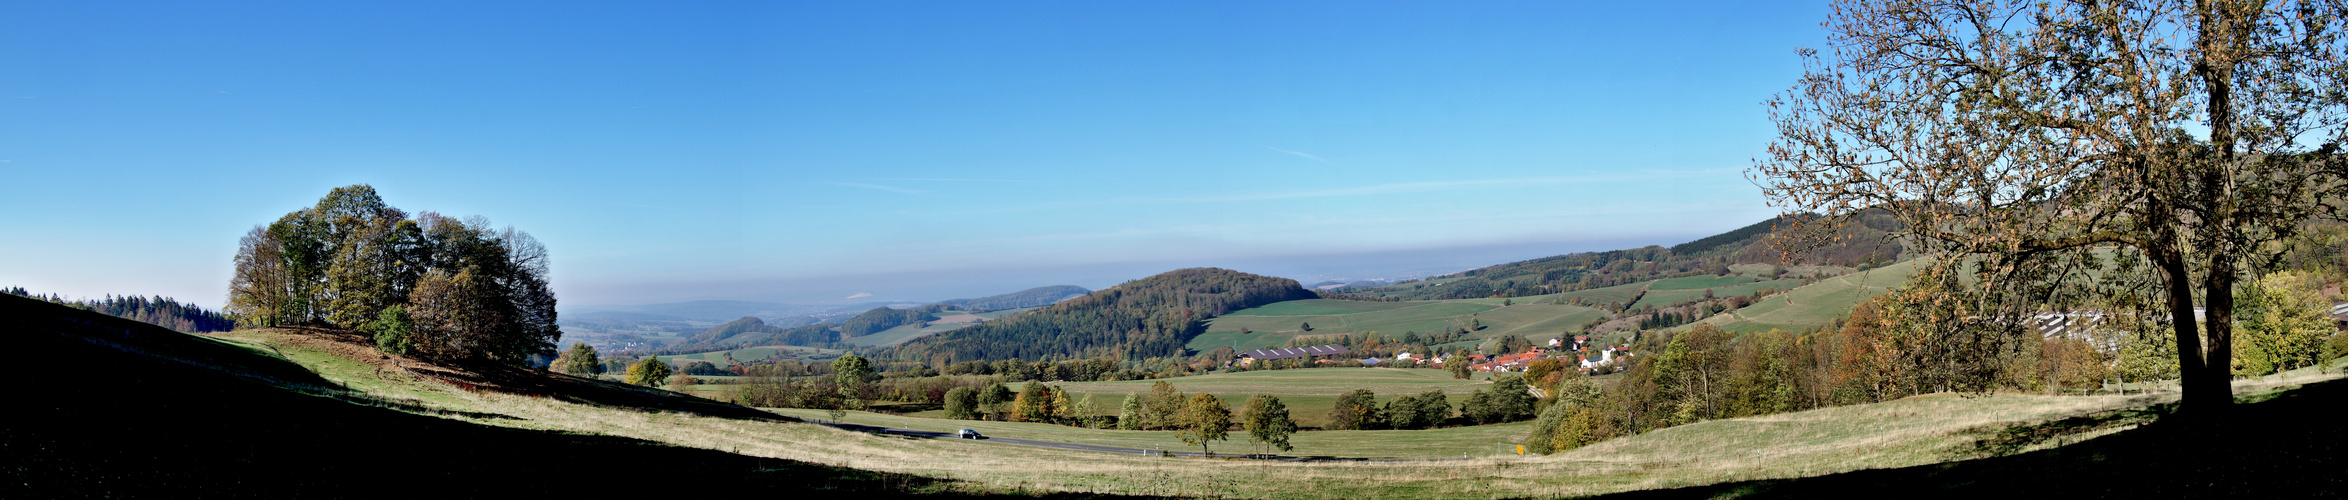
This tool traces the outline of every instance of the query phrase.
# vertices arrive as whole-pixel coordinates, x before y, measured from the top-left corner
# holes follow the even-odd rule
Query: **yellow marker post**
[[[1522,445],[1515,446],[1517,455],[1525,455],[1525,447]]]

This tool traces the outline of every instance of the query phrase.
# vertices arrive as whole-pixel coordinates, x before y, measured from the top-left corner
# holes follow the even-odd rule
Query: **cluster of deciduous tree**
[[[1175,418],[1187,400],[1187,396],[1177,390],[1169,383],[1161,381],[1153,383],[1149,394],[1129,393],[1121,404],[1117,424],[1119,428],[1129,430],[1147,430],[1175,428],[1180,422]]]
[[[368,332],[388,351],[439,360],[520,363],[533,354],[551,355],[560,333],[556,325],[555,298],[548,284],[548,258],[545,248],[526,233],[510,228],[496,230],[483,218],[459,220],[428,211],[414,216],[386,204],[369,185],[336,188],[314,206],[290,213],[275,222],[253,228],[240,242],[230,289],[230,313],[244,326],[322,324]]]
[[[738,404],[757,407],[817,408],[829,410],[834,420],[842,418],[847,410],[866,408],[874,399],[875,387],[871,382],[875,375],[867,359],[851,354],[830,361],[830,376],[799,379],[783,377],[759,377],[737,385],[728,392],[728,397]]]
[[[1338,398],[1329,414],[1329,430],[1401,429],[1408,430],[1433,428],[1444,424],[1453,418],[1453,407],[1443,390],[1432,390],[1416,395],[1407,395],[1394,398],[1381,407],[1377,404],[1374,392],[1367,389],[1356,389]],[[1458,407],[1458,418],[1476,425],[1519,421],[1533,418],[1536,399],[1520,376],[1500,376],[1492,386],[1479,389],[1469,395]]]
[[[1099,400],[1091,394],[1075,399],[1058,387],[1031,380],[1015,393],[999,378],[983,385],[955,387],[944,394],[942,407],[947,418],[1001,420],[1020,422],[1051,423],[1099,428],[1104,425],[1115,425],[1115,419],[1097,414],[1104,409]]]
[[[829,409],[841,406],[846,399],[836,382],[828,378],[803,379],[779,377],[758,377],[733,386],[731,394],[734,403],[751,407]]]
[[[1087,360],[1045,361],[1029,363],[1015,358],[991,362],[969,361],[948,365],[942,372],[947,375],[996,375],[1009,382],[1036,380],[1045,381],[1092,381],[1137,380],[1151,378],[1151,373],[1127,367],[1128,363],[1124,363],[1108,358],[1096,358]]]
[[[1946,311],[1934,309],[1929,286],[1913,284],[1862,303],[1835,326],[1803,334],[1773,330],[1736,336],[1705,323],[1679,331],[1654,331],[1640,339],[1638,351],[1655,354],[1634,359],[1621,378],[1602,392],[1576,369],[1529,370],[1527,378],[1550,394],[1538,403],[1544,409],[1530,441],[1535,452],[1561,451],[1610,437],[1712,419],[1752,416],[1848,404],[1879,402],[1925,393],[1998,390],[2058,392],[2101,388],[2111,381],[2121,383],[2177,376],[2172,342],[2158,332],[2157,313],[2115,307],[2079,312],[2076,323],[2053,335],[2032,328],[2005,333],[2009,342],[1965,344],[1948,341]],[[2322,314],[2328,305],[2313,296],[2313,288],[2288,272],[2237,293],[2244,301],[2243,344],[2252,346],[2237,367],[2247,376],[2309,365],[2329,358],[2321,344],[2337,332]]]
[[[1236,424],[1247,431],[1252,442],[1270,449],[1289,450],[1288,438],[1296,429],[1286,406],[1275,397],[1266,395],[1255,396],[1246,401],[1235,422],[1230,406],[1214,395],[1205,393],[1187,394],[1180,392],[1168,382],[1154,382],[1148,394],[1134,393],[1126,395],[1115,423],[1120,428],[1130,430],[1173,429],[1184,443],[1200,445],[1203,452],[1208,452],[1208,442],[1228,439],[1228,429]]]
[[[234,328],[235,322],[224,314],[164,297],[120,296],[109,296],[96,300],[70,300],[58,295],[37,296],[20,287],[13,287],[0,291],[7,294],[33,298],[160,326],[187,333],[227,331]]]
[[[1068,300],[1035,311],[914,340],[893,349],[892,358],[908,361],[923,361],[938,365],[970,360],[1027,359],[1043,360],[1105,357],[1123,360],[1183,356],[1186,342],[1203,331],[1205,320],[1227,312],[1282,301],[1318,297],[1294,281],[1207,267],[1167,272]]]

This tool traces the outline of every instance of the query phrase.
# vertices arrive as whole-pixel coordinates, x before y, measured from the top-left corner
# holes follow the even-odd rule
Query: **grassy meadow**
[[[1660,307],[1666,307],[1703,299],[1705,291],[1710,290],[1715,297],[1726,297],[1752,294],[1762,290],[1784,291],[1803,286],[1802,280],[1794,279],[1766,280],[1732,275],[1723,277],[1703,276],[1668,279],[1655,282],[1649,290],[1633,307],[1649,305]]]
[[[1757,479],[1801,477],[1864,469],[1913,466],[2056,446],[2134,426],[2123,422],[2007,447],[1983,448],[1980,444],[2005,429],[2175,400],[2174,390],[2127,396],[1929,395],[1885,403],[1700,423],[1632,436],[1546,457],[1490,457],[1493,443],[1521,439],[1525,424],[1416,431],[1338,431],[1298,433],[1296,455],[1454,458],[1465,452],[1474,460],[1298,463],[1146,457],[859,433],[805,423],[721,417],[685,411],[576,403],[563,399],[471,391],[383,367],[380,355],[363,346],[328,346],[269,331],[241,331],[218,336],[295,362],[347,391],[346,401],[383,401],[388,407],[467,424],[642,439],[677,446],[933,478],[942,492],[1033,493],[1062,492],[1254,498],[1436,497],[1449,499],[1575,496]],[[1245,373],[1171,380],[1189,391],[1244,393],[1278,391],[1321,392],[1359,385],[1400,393],[1421,388],[1472,389],[1477,382],[1451,381],[1430,370],[1324,369]],[[1163,432],[1112,431],[994,422],[973,422],[857,414],[849,421],[941,430],[969,427],[997,436],[1179,449],[1179,442]],[[2333,372],[2304,371],[2240,383],[2237,390],[2254,393],[2339,377]],[[1095,383],[1088,387],[1112,394],[1147,388],[1147,384]],[[1217,450],[1246,451],[1244,435]],[[1292,412],[1309,413],[1308,405],[1292,404]]]
[[[1156,380],[1054,383],[1075,398],[1094,396],[1101,406],[1097,414],[1114,416],[1127,393],[1148,394],[1153,382],[1166,381],[1182,392],[1212,394],[1236,408],[1252,395],[1272,395],[1280,398],[1300,426],[1317,428],[1327,425],[1329,413],[1339,396],[1356,389],[1369,389],[1377,395],[1380,405],[1398,396],[1418,394],[1439,388],[1449,394],[1454,407],[1464,401],[1464,395],[1490,384],[1481,373],[1478,379],[1464,380],[1452,379],[1447,371],[1432,369],[1355,368],[1314,368],[1227,373]]]
[[[1272,451],[1289,456],[1326,456],[1406,459],[1433,459],[1492,456],[1497,443],[1519,441],[1530,432],[1530,421],[1508,424],[1456,427],[1415,431],[1304,431],[1291,436],[1292,451]],[[842,421],[849,423],[940,432],[969,428],[988,436],[1122,447],[1187,451],[1199,451],[1197,445],[1185,445],[1173,431],[1135,431],[1084,428],[1052,424],[996,421],[954,420],[850,411]],[[1255,453],[1244,432],[1234,432],[1229,440],[1210,443],[1210,450],[1219,453]],[[769,411],[800,418],[830,420],[827,410],[777,408]]]
[[[762,346],[689,354],[656,356],[666,363],[675,366],[696,361],[704,361],[712,363],[722,369],[735,365],[735,361],[745,362],[773,358],[792,358],[809,361],[817,361],[828,360],[839,357],[847,351],[800,346]]]
[[[1436,301],[1366,302],[1320,299],[1289,301],[1228,313],[1210,321],[1206,332],[1191,340],[1186,347],[1203,352],[1222,347],[1245,350],[1279,347],[1298,336],[1375,332],[1390,338],[1398,338],[1407,332],[1428,333],[1466,327],[1472,316],[1483,328],[1470,335],[1478,340],[1512,334],[1538,342],[1580,329],[1585,324],[1606,314],[1600,310],[1579,306],[1549,303],[1554,295],[1508,298],[1513,305],[1503,306],[1503,299],[1469,299]],[[1300,331],[1300,325],[1310,323],[1312,332]]]
[[[1748,307],[1707,318],[1701,322],[1713,324],[1731,332],[1759,332],[1774,328],[1787,331],[1799,331],[1813,329],[1829,324],[1836,318],[1846,315],[1859,302],[1887,292],[1905,282],[1915,271],[1916,261],[1910,260],[1882,267],[1826,279],[1782,293],[1773,295]]]

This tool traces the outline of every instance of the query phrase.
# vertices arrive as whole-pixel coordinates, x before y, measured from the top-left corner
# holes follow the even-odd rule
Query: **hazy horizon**
[[[932,301],[1067,283],[1095,289],[1177,267],[1211,266],[1288,277],[1372,278],[1402,272],[1447,272],[1554,254],[1679,242],[1744,226],[1775,214],[1741,172],[1775,134],[1761,103],[1801,73],[1797,48],[1818,45],[1823,4],[1502,2],[1469,4],[1231,3],[1182,4],[726,3],[671,6],[445,2],[392,5],[160,3],[129,9],[82,3],[17,4],[0,42],[0,165],[12,177],[0,193],[19,207],[0,217],[0,285],[71,296],[162,295],[220,308],[238,237],[347,184],[371,184],[396,208],[490,219],[531,233],[551,250],[553,287],[567,307],[717,299],[810,301],[859,293]]]

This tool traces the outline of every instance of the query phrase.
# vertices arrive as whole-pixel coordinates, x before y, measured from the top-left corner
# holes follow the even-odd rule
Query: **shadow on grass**
[[[1984,433],[1970,451],[1992,457],[1892,469],[1866,470],[1806,478],[1749,481],[1611,495],[1620,498],[1794,498],[1859,494],[1899,498],[2084,497],[2164,498],[2201,497],[2283,497],[2338,496],[2348,491],[2348,461],[2341,460],[2348,441],[2341,424],[2342,410],[2348,407],[2348,380],[2332,380],[2286,390],[2240,396],[2235,407],[2220,415],[2176,414],[2174,405],[2102,413]],[[2074,443],[2062,443],[2065,437],[2129,425],[2137,427]],[[2062,446],[2022,453],[2013,452],[2050,441]]]
[[[1975,437],[1974,443],[1969,447],[1952,450],[1946,459],[1955,460],[2006,456],[2046,444],[2061,445],[2078,440],[2078,436],[2110,429],[2145,425],[2156,421],[2176,410],[2174,402],[2141,408],[2132,408],[2100,412],[2033,424],[2014,426],[1982,426],[1962,431]]]
[[[68,374],[72,382],[17,384],[0,434],[0,498],[429,497],[541,497],[578,494],[598,497],[637,492],[661,495],[770,492],[793,497],[878,497],[926,493],[959,496],[1011,495],[1080,498],[1094,495],[1000,491],[955,480],[767,458],[618,437],[497,427],[404,412],[397,401],[355,401],[289,385],[325,385],[300,366],[235,346],[138,323],[9,296],[0,296],[0,343],[29,354],[12,366],[28,374]]]

